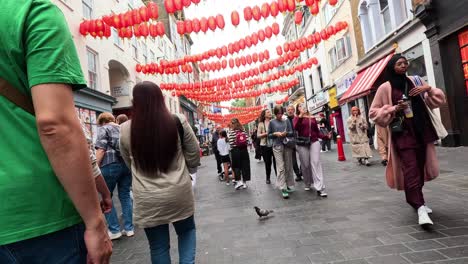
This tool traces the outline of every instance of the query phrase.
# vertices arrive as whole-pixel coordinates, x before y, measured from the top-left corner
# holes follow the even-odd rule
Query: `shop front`
[[[78,117],[84,123],[86,128],[92,137],[94,142],[97,137],[97,118],[101,113],[106,112],[112,112],[112,107],[116,102],[115,98],[106,94],[100,92],[89,88],[85,88],[74,92],[75,109]]]

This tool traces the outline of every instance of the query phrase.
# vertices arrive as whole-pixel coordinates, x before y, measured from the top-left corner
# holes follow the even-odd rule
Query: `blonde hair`
[[[99,114],[97,121],[98,125],[103,125],[111,122],[115,122],[115,117],[111,114],[113,113],[106,112]]]

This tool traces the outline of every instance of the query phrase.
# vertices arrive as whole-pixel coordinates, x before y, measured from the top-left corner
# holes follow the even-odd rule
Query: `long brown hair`
[[[244,129],[242,125],[238,119],[237,118],[233,118],[231,122],[233,130],[239,130],[243,131]]]
[[[164,98],[161,89],[154,83],[146,81],[136,84],[133,90],[133,104],[131,128],[131,150],[134,160],[136,168],[147,174],[158,172],[167,172],[171,164],[177,153],[177,147],[178,135],[176,123],[172,115],[166,107]]]

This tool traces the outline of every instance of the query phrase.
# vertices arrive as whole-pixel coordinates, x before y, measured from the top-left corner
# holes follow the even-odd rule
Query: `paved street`
[[[405,202],[404,193],[389,189],[384,181],[383,168],[374,156],[372,167],[361,167],[351,160],[350,151],[346,152],[347,162],[336,162],[336,151],[321,154],[329,199],[318,198],[314,192],[304,192],[302,182],[297,185],[297,191],[287,200],[281,199],[279,191],[265,184],[264,164],[255,162],[251,154],[251,163],[253,179],[247,190],[236,191],[233,187],[219,182],[215,173],[215,161],[212,156],[203,158],[196,189],[197,263],[213,264],[228,263],[280,263],[284,264],[305,263],[379,264],[420,263],[468,264],[468,148],[439,148],[438,152],[441,162],[441,176],[434,181],[426,184],[425,192],[427,204],[434,210],[432,218],[436,224],[429,232],[419,228],[415,211]],[[125,264],[150,263],[148,245],[143,232],[138,229],[135,237],[115,241],[112,262]],[[272,217],[260,221],[253,210],[255,205],[275,211]],[[178,262],[176,234],[171,230],[173,264]]]

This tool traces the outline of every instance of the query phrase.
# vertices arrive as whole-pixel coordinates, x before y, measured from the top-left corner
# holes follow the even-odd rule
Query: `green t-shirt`
[[[0,245],[16,242],[61,230],[80,222],[80,217],[54,173],[40,142],[34,117],[24,111],[0,95]],[[0,76],[22,92],[30,96],[30,88],[36,85],[47,83],[68,83],[75,89],[85,87],[85,82],[75,47],[63,14],[57,7],[48,0],[16,0],[14,1],[3,1],[0,10],[0,62]]]

